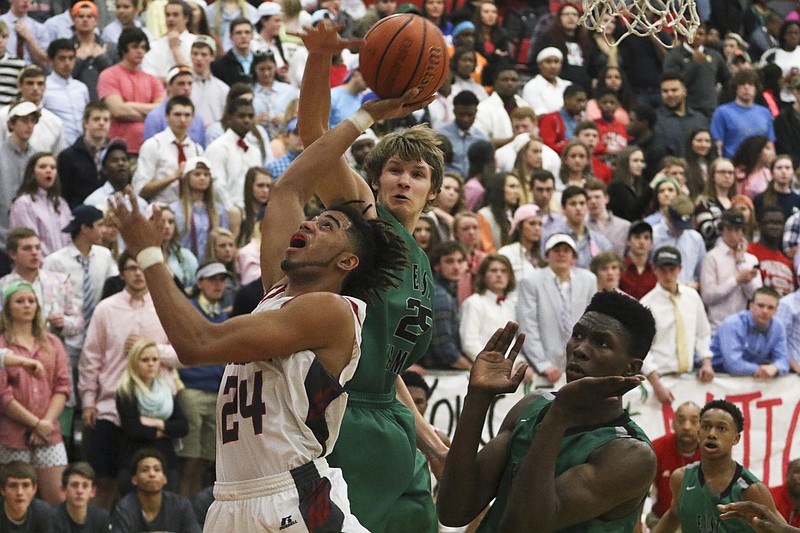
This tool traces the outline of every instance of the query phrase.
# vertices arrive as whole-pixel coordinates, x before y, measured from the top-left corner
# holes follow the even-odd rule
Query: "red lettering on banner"
[[[672,423],[675,417],[675,414],[671,404],[662,404],[662,415],[664,426],[664,433],[668,434],[672,432]]]
[[[744,419],[743,444],[743,466],[749,469],[750,461],[750,430],[751,426],[750,415],[750,402],[761,397],[761,392],[754,392],[754,393],[735,395],[727,395],[726,400],[732,403],[742,403],[742,408],[741,409]]]
[[[793,412],[791,422],[788,430],[786,444],[784,448],[781,472],[784,474],[787,472],[790,457],[794,434],[797,428],[798,423],[798,419],[800,416],[800,400],[796,405]]]
[[[765,450],[764,454],[762,482],[769,487],[770,483],[770,459],[772,447],[773,433],[773,407],[783,404],[783,400],[779,398],[760,400],[756,403],[756,407],[765,409],[766,420],[765,424],[766,434]]]

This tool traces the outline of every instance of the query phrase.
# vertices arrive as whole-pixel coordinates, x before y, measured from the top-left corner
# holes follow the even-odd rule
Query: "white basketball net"
[[[601,33],[609,44],[615,46],[629,35],[644,37],[656,34],[663,30],[671,30],[676,37],[681,37],[689,42],[693,41],[695,33],[700,23],[696,8],[695,0],[583,0],[583,14],[579,22],[590,30]],[[604,30],[604,21],[605,17],[619,18],[626,32],[614,40],[615,35],[607,35]],[[680,40],[676,38],[671,44],[661,43],[668,49],[680,44]]]

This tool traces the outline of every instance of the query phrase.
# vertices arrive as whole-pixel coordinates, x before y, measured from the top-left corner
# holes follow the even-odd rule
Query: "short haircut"
[[[431,394],[431,390],[427,383],[422,376],[418,373],[412,370],[408,370],[401,373],[401,378],[407,387],[414,387],[422,389],[424,391],[426,398],[430,398]]]
[[[578,84],[571,84],[564,90],[563,97],[565,99],[570,98],[578,94],[582,93],[587,94],[586,89],[582,85]]]
[[[186,19],[187,17],[187,26],[191,25],[193,18],[192,9],[189,3],[182,0],[168,0],[164,7],[165,11],[167,6],[171,5],[180,6],[183,14]]]
[[[117,47],[118,56],[121,58],[128,52],[130,46],[144,42],[146,50],[150,49],[149,41],[147,35],[140,28],[134,27],[125,27],[122,31],[118,40]]]
[[[610,264],[616,263],[622,268],[624,264],[623,260],[615,251],[607,251],[599,254],[592,258],[589,266],[589,270],[596,275],[601,269]]]
[[[537,169],[532,172],[531,177],[531,182],[537,181],[544,182],[552,180],[555,184],[556,179],[554,175],[550,171],[542,169]]]
[[[234,115],[240,107],[253,107],[254,105],[253,101],[245,98],[237,98],[228,102],[225,111],[225,115],[230,117]]]
[[[33,237],[38,237],[38,234],[33,229],[25,227],[19,227],[11,230],[8,235],[6,241],[6,245],[7,251],[17,251],[19,244],[21,240]]]
[[[668,71],[661,76],[660,83],[661,84],[668,81],[679,81],[682,85],[686,86],[684,78],[680,73],[672,71]]]
[[[586,200],[587,196],[586,190],[578,186],[573,185],[566,187],[562,193],[561,202],[562,208],[565,207],[570,199],[577,196],[583,196]]]
[[[685,158],[677,156],[668,155],[662,159],[661,168],[667,168],[673,166],[681,166],[685,170],[688,164]]]
[[[181,95],[176,95],[169,99],[166,105],[166,114],[169,115],[175,106],[186,106],[191,108],[194,114],[195,107],[192,101],[189,97]]]
[[[82,118],[84,122],[89,120],[93,112],[110,112],[108,105],[103,101],[91,101],[85,106]]]
[[[594,96],[596,101],[598,101],[604,97],[608,96],[612,96],[619,101],[620,98],[618,93],[613,89],[609,87],[603,87],[596,90]]]
[[[640,122],[647,122],[651,129],[655,126],[657,119],[657,115],[653,107],[645,104],[638,104],[634,105],[631,111],[636,114],[637,118]]]
[[[510,118],[513,120],[518,120],[531,119],[534,123],[538,123],[535,112],[532,107],[524,106],[517,106],[510,114]]]
[[[78,461],[69,464],[62,474],[61,479],[62,487],[66,487],[69,481],[69,477],[73,475],[77,475],[90,480],[94,486],[94,484],[96,477],[96,473],[95,471],[88,462]]]
[[[9,478],[24,479],[30,479],[35,486],[38,482],[35,468],[30,464],[24,461],[14,460],[0,467],[0,487],[5,487]]]
[[[453,99],[453,106],[476,106],[479,104],[479,100],[477,96],[472,92],[468,90],[465,90],[458,93]]]
[[[167,463],[165,456],[158,450],[153,448],[143,448],[134,453],[131,459],[130,466],[131,473],[134,474],[138,471],[138,466],[141,461],[148,458],[155,458],[161,463],[162,469],[166,469]]]
[[[754,292],[753,300],[759,294],[766,295],[775,298],[778,302],[781,298],[780,293],[776,292],[778,291],[772,287],[767,286],[763,286],[759,288]]]
[[[653,233],[652,226],[648,224],[640,224],[632,223],[629,230],[628,234],[628,238],[646,233],[652,237]]]
[[[46,78],[46,74],[44,70],[40,67],[36,65],[28,65],[21,70],[19,74],[17,82],[20,86],[25,80],[32,78]]]
[[[633,298],[625,294],[614,291],[601,291],[594,295],[584,314],[590,312],[594,312],[608,316],[620,322],[628,335],[627,342],[629,353],[632,357],[644,360],[650,349],[656,330],[655,320],[650,310]]]
[[[599,133],[599,129],[596,123],[591,121],[586,120],[578,123],[574,130],[574,136],[577,137],[582,131],[589,130],[593,130]]]
[[[443,257],[459,252],[460,252],[465,259],[467,255],[465,247],[460,241],[453,240],[447,241],[438,244],[430,251],[430,263],[433,268],[440,263]]]
[[[118,272],[123,272],[127,262],[131,260],[136,261],[136,257],[131,254],[126,248],[120,254],[117,260]]]
[[[716,399],[705,404],[701,410],[700,414],[701,418],[708,411],[714,409],[718,409],[729,413],[733,419],[738,432],[742,432],[744,428],[744,418],[742,413],[738,407],[732,403],[721,399]]]
[[[252,22],[248,19],[244,17],[238,17],[230,22],[229,29],[229,33],[233,33],[236,27],[240,25],[247,25],[252,30],[253,26]]]
[[[66,39],[55,39],[48,45],[47,50],[47,54],[48,58],[52,61],[60,51],[71,51],[75,54],[75,46],[70,40]]]
[[[487,288],[484,278],[492,262],[497,262],[502,263],[506,268],[509,275],[509,282],[504,292],[507,294],[511,293],[516,287],[516,280],[513,267],[508,257],[497,253],[493,253],[486,256],[481,263],[475,276],[474,286],[476,293],[482,294],[486,292]]]
[[[758,223],[761,224],[766,214],[770,214],[779,213],[785,222],[785,218],[783,210],[777,205],[767,205],[762,207],[758,213],[757,220]]]
[[[499,76],[504,72],[509,71],[513,71],[519,78],[519,74],[516,69],[514,65],[507,61],[502,61],[494,70],[493,76],[490,78],[493,85]]]
[[[607,185],[603,182],[597,179],[590,179],[585,182],[583,189],[588,193],[590,191],[602,191],[604,195],[607,194]]]
[[[756,71],[751,69],[744,69],[734,73],[730,80],[731,87],[735,90],[741,85],[750,84],[754,85],[759,90],[761,86],[761,81]]]
[[[431,192],[437,193],[441,187],[443,178],[444,164],[443,154],[438,145],[438,134],[426,125],[417,125],[400,132],[386,134],[366,158],[364,165],[369,182],[377,185],[385,164],[391,157],[396,156],[405,161],[423,161],[431,167]]]

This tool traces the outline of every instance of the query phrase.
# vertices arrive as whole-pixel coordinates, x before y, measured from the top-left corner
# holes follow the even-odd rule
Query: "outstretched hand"
[[[756,532],[763,533],[795,533],[800,532],[800,530],[788,525],[781,516],[763,505],[750,501],[741,501],[723,505],[717,505],[717,509],[722,513],[720,517],[724,520],[735,519],[740,519],[746,521]]]
[[[522,348],[525,338],[524,334],[516,335],[519,327],[516,322],[508,322],[505,327],[496,331],[487,343],[483,351],[478,354],[470,372],[469,387],[470,391],[480,391],[486,393],[497,394],[515,392],[525,375],[527,364],[522,364],[513,372],[514,361]],[[514,340],[514,344],[507,357],[506,353]]]
[[[336,54],[346,48],[360,47],[364,43],[363,39],[343,39],[338,33],[345,26],[341,25],[336,25],[329,20],[324,19],[312,27],[305,28],[303,33],[287,32],[287,34],[301,38],[305,46],[309,53],[319,53]]]
[[[374,121],[378,121],[404,117],[409,114],[428,105],[435,99],[435,95],[420,101],[415,101],[420,92],[420,88],[413,88],[407,91],[402,96],[395,98],[387,98],[367,101],[362,105],[362,109],[368,112]]]
[[[160,206],[153,204],[153,218],[148,221],[140,211],[137,199],[129,185],[125,190],[125,198],[120,192],[108,200],[111,220],[118,229],[128,249],[134,257],[143,249],[152,246],[161,247],[164,232]]]
[[[555,400],[555,404],[570,411],[580,412],[585,410],[587,406],[599,406],[605,403],[612,403],[617,401],[627,392],[641,384],[645,378],[640,375],[629,376],[584,377],[568,383],[559,390]]]

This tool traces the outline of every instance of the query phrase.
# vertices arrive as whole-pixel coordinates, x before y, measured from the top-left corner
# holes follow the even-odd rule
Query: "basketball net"
[[[671,32],[676,37],[671,44],[664,43],[659,39],[662,45],[668,48],[673,48],[681,43],[680,37],[691,43],[700,22],[696,8],[695,0],[583,0],[583,14],[579,22],[591,30],[602,34],[609,45],[616,46],[629,35],[644,37],[657,34],[663,30]],[[613,22],[615,18],[619,18],[625,31],[620,37],[604,32],[605,23]]]

